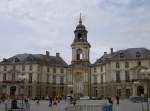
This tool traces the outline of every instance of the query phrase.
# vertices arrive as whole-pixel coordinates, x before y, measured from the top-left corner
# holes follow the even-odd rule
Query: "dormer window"
[[[18,58],[14,58],[14,62],[19,62],[19,59]]]
[[[7,59],[5,58],[4,57],[3,62],[7,62]]]
[[[120,54],[120,58],[124,58],[124,53],[121,52]]]
[[[137,58],[141,57],[141,56],[140,52],[136,52],[136,56]]]
[[[29,56],[29,58],[28,56],[26,60],[28,61],[32,61],[33,59],[33,58]]]

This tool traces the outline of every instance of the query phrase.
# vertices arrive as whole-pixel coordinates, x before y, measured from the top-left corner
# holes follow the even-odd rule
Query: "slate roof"
[[[117,51],[112,53],[113,54],[105,54],[94,63],[94,65],[103,64],[104,64],[110,61],[117,60],[128,60],[143,59],[150,59],[150,50],[149,50],[145,48],[127,48],[129,49],[121,50]]]
[[[24,53],[26,54],[18,54],[14,56],[7,59],[4,59],[4,60],[0,62],[0,64],[12,64],[17,63],[15,64],[24,63],[35,63],[39,64],[54,65],[63,66],[67,66],[67,63],[59,56],[60,57],[54,56],[49,56],[41,54],[30,54]]]

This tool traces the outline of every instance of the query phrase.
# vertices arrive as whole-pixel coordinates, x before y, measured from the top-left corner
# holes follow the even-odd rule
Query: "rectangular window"
[[[53,84],[56,84],[56,75],[53,75]]]
[[[47,85],[45,88],[45,95],[48,95],[49,89],[49,87]]]
[[[116,82],[120,82],[120,71],[116,71]]]
[[[61,73],[64,73],[64,68],[61,68]]]
[[[129,68],[129,63],[127,62],[125,62],[125,68]]]
[[[138,61],[137,64],[139,66],[141,66],[141,61]]]
[[[13,66],[13,70],[17,69],[16,68],[14,64]]]
[[[22,71],[26,70],[25,69],[25,65],[22,65]]]
[[[63,94],[64,94],[64,87],[60,87],[60,93]]]
[[[49,83],[49,74],[47,74],[47,83]]]
[[[5,71],[7,71],[7,66],[4,66],[3,69]]]
[[[128,82],[130,81],[130,78],[129,71],[125,71],[125,81]]]
[[[15,81],[15,73],[12,73],[12,81]]]
[[[49,72],[50,71],[48,66],[47,68],[47,72]]]
[[[28,89],[28,96],[31,97],[32,97],[32,86],[29,86]]]
[[[98,72],[97,71],[96,67],[94,67],[94,73]]]
[[[30,65],[29,68],[30,72],[32,69],[32,65]]]
[[[94,75],[94,84],[97,84],[97,75]]]
[[[37,69],[38,68],[37,70],[40,71],[40,66],[38,65]]]
[[[120,68],[120,65],[117,61],[116,66],[116,68]]]
[[[101,75],[101,83],[103,83],[103,75]]]
[[[29,73],[29,83],[32,83],[32,73]]]
[[[103,66],[101,66],[101,72],[103,72]]]
[[[56,68],[54,66],[53,71],[53,73],[56,73]]]
[[[60,76],[60,84],[64,84],[64,77],[62,76]]]
[[[37,73],[37,81],[39,84],[40,80],[39,73]]]
[[[3,81],[7,81],[6,80],[7,76],[6,78],[6,73],[4,73],[3,76]]]

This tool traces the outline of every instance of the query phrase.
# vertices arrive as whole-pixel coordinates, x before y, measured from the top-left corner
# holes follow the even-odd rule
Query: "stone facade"
[[[143,48],[131,48],[114,52],[112,47],[110,53],[104,52],[104,55],[101,57],[93,64],[90,63],[90,48],[91,46],[87,39],[87,32],[86,27],[82,24],[81,16],[79,22],[74,32],[75,36],[72,45],[71,43],[72,53],[72,60],[70,66],[60,57],[59,53],[56,53],[56,56],[51,56],[47,50],[45,54],[19,54],[14,56],[7,59],[3,59],[0,63],[0,95],[4,97],[9,97],[7,96],[13,97],[15,96],[19,98],[23,96],[31,98],[40,97],[54,96],[58,95],[61,96],[65,96],[71,93],[75,95],[82,96],[99,97],[116,96],[118,95],[124,98],[133,95],[137,95],[146,94],[150,95],[149,83],[150,75],[150,50]]]
[[[150,70],[149,71],[150,65],[150,52],[148,49],[142,48],[131,48],[123,50],[122,50],[115,52],[111,51],[114,49],[111,49],[110,54],[108,54],[105,52],[103,56],[94,63],[92,68],[93,80],[94,82],[94,78],[98,79],[96,81],[97,85],[95,87],[99,90],[95,91],[93,89],[93,91],[98,93],[98,95],[107,96],[116,96],[118,95],[122,97],[128,97],[134,95],[139,96],[143,94],[148,95],[146,94],[150,95],[149,88]]]

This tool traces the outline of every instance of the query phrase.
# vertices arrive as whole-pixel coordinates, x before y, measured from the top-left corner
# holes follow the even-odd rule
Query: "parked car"
[[[147,98],[142,96],[131,96],[130,95],[129,100],[136,103],[139,102],[147,102]]]

